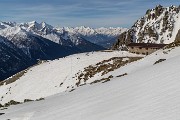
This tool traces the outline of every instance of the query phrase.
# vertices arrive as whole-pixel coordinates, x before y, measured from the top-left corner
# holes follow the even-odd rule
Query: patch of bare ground
[[[11,105],[15,105],[20,104],[22,103],[12,100],[10,101],[9,102],[4,104],[3,107],[9,107]]]
[[[24,70],[20,72],[5,80],[1,82],[0,81],[0,86],[5,85],[7,85],[14,82],[24,75],[26,72],[26,70]]]
[[[45,100],[45,98],[41,98],[43,97],[40,98],[35,100],[28,99],[24,99],[24,102],[20,102],[13,100],[11,100],[3,105],[1,103],[0,105],[0,109],[1,107],[0,111],[1,110],[8,109],[6,108],[12,105],[16,105],[25,103],[34,101],[38,101]]]
[[[77,77],[76,81],[77,79],[76,85],[77,87],[81,85],[81,83],[86,83],[86,81],[90,78],[94,77],[96,74],[101,73],[101,77],[102,76],[121,67],[127,64],[138,60],[142,58],[143,57],[114,57],[107,60],[104,60],[94,65],[91,65],[83,69],[85,70],[83,71],[78,72],[75,76],[77,76]],[[91,84],[101,82],[106,82],[110,80],[110,77],[106,78],[102,78],[101,80],[97,80],[91,83]]]
[[[174,42],[169,44],[162,49],[168,49],[180,46],[180,41],[176,41]]]
[[[102,50],[104,51],[100,51],[103,52],[113,52],[115,50]]]

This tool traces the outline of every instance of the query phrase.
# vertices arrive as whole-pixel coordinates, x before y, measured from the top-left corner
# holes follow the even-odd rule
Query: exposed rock
[[[46,100],[43,98],[38,98],[40,99],[36,99],[36,101]]]
[[[127,31],[123,33],[118,37],[117,41],[112,47],[112,49],[120,49],[125,48],[126,45],[132,42],[139,43],[149,43],[164,44],[168,44],[174,42],[177,30],[175,29],[177,28],[180,27],[178,23],[180,19],[179,16],[180,7],[171,6],[166,8],[160,5],[159,5],[152,9],[147,10],[145,16],[142,17],[134,23],[134,25]]]
[[[33,101],[34,100],[28,99],[24,99],[24,103]]]
[[[22,103],[12,100],[10,101],[9,102],[4,104],[4,107],[9,107],[11,105],[15,105],[20,104]]]
[[[175,42],[180,42],[180,30],[179,30],[177,35],[176,36]]]

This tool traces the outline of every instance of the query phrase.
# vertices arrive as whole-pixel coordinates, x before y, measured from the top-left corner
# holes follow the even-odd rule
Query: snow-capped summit
[[[35,21],[33,21],[26,23],[22,23],[17,26],[21,26],[19,27],[26,29],[26,31],[34,33],[42,34],[46,34],[45,35],[49,33],[54,29],[53,26],[50,25],[44,22],[39,23]]]
[[[8,27],[14,27],[16,24],[16,22],[0,22],[0,29],[4,29]]]
[[[64,28],[65,30],[73,33],[80,34],[85,36],[89,36],[93,35],[100,34],[111,36],[115,36],[118,35],[127,30],[126,28],[121,28],[119,27],[115,28],[111,27],[107,28],[103,27],[97,28],[92,28],[84,26],[79,26],[81,27],[74,27],[76,28],[70,27],[66,27]]]
[[[20,50],[23,55],[26,55],[26,57],[30,58],[30,63],[36,63],[33,61],[42,60],[46,60],[55,59],[76,53],[94,51],[106,49],[98,45],[92,43],[88,41],[82,37],[76,34],[65,31],[59,32],[58,30],[44,22],[39,23],[35,21],[31,21],[33,22],[24,23],[20,23],[2,22],[0,24],[0,38],[1,36],[8,40],[5,41],[7,42],[2,42],[3,44],[0,44],[0,48],[7,44],[7,45],[6,48],[10,47],[7,43],[11,43],[16,49]],[[3,48],[1,53],[0,51],[0,56],[6,54],[5,56],[2,56],[2,59],[6,59],[4,58],[9,55],[8,49],[4,49]],[[16,70],[15,69],[11,71],[11,70],[6,69],[2,71],[0,71],[0,74],[4,71],[8,71],[14,74],[16,72],[20,72]],[[13,62],[6,61],[9,62],[5,64],[9,65],[9,66],[5,68],[13,67]],[[3,76],[1,74],[0,77],[0,79],[4,79],[6,77],[10,77],[8,76],[13,74],[8,74]],[[16,56],[12,54],[10,54],[10,58],[14,58],[11,56]],[[32,64],[27,63],[28,67]],[[21,69],[17,69],[21,71],[23,67],[22,66]],[[21,61],[21,59],[17,62],[17,63]],[[15,57],[18,58],[20,57]],[[18,65],[17,68],[19,67]]]
[[[41,60],[54,59],[66,56],[71,54],[83,52],[95,51],[100,50],[104,50],[105,48],[95,44],[93,44],[97,42],[94,41],[101,42],[106,44],[112,42],[113,42],[113,40],[109,40],[114,38],[116,34],[120,33],[121,32],[121,28],[103,28],[95,29],[88,27],[83,26],[79,27],[71,28],[63,27],[65,28],[56,28],[44,22],[39,23],[36,21],[33,21],[25,23],[5,22],[0,22],[0,36],[4,37],[9,43],[13,44],[16,49],[20,50],[23,55],[26,55],[27,58],[30,58],[30,63],[40,59]],[[7,48],[10,47],[7,42],[3,42],[8,45]],[[0,79],[4,79],[5,77],[0,76]],[[8,51],[4,51],[8,56]],[[17,70],[16,70],[11,73],[18,72]],[[10,66],[8,67],[12,67],[11,63]],[[117,31],[116,33],[112,31]],[[92,43],[88,41],[92,41],[93,43]],[[0,44],[0,48],[1,46],[3,44]],[[6,71],[10,71],[8,70],[3,70]],[[0,71],[1,75],[2,71]],[[13,74],[9,74],[7,75],[11,75]],[[29,63],[26,64],[29,65]],[[19,61],[21,60],[20,58]]]
[[[15,81],[11,83],[5,80],[4,85],[0,86],[0,103],[6,106],[5,108],[1,107],[1,112],[0,119],[5,120],[60,120],[120,120],[178,120],[180,117],[179,110],[180,112],[180,84],[179,79],[180,63],[179,65],[180,57],[180,47],[169,47],[171,48],[162,49],[135,62],[127,63],[121,67],[113,70],[106,73],[98,72],[98,70],[108,70],[105,66],[113,65],[115,61],[108,61],[112,58],[126,57],[122,61],[129,61],[128,57],[136,57],[139,55],[131,54],[125,51],[99,52],[95,52],[72,55],[58,60],[44,62],[27,70],[25,74]],[[7,106],[12,104],[20,104],[7,107]],[[83,78],[81,82],[76,78]],[[79,71],[83,71],[78,75]],[[104,67],[100,68],[101,64]],[[92,75],[91,78],[87,76]]]
[[[84,26],[79,26],[81,27],[74,27],[76,28],[70,27],[57,28],[59,32],[64,30],[69,32],[80,36],[86,39],[91,42],[102,46],[108,48],[115,42],[117,36],[119,36],[119,35],[127,30],[126,28],[121,28],[119,27],[115,28],[111,27],[107,28],[103,27],[97,28],[92,28]]]
[[[53,26],[50,25],[45,22],[37,23],[36,21],[32,21],[32,22],[25,23],[27,24],[29,29],[33,29],[42,30],[46,28],[49,29],[53,29]]]
[[[117,36],[127,30],[126,28],[121,28],[119,27],[115,28],[111,27],[107,28],[103,27],[99,28],[92,28],[84,26],[76,27],[61,27],[63,28],[54,27],[50,25],[45,22],[38,23],[37,21],[33,21],[25,23],[1,22],[0,25],[0,32],[3,33],[3,36],[12,38],[16,33],[20,34],[20,32],[17,32],[21,30],[29,34],[34,34],[50,40],[56,43],[63,45],[64,40],[61,37],[61,35],[64,35],[64,32],[68,32],[69,36],[70,34],[74,36],[76,36],[75,35],[83,38],[91,42],[102,46],[108,48],[115,42]],[[77,40],[73,40],[70,42],[72,42]],[[75,43],[73,44],[77,44],[79,43]],[[67,42],[66,40],[65,45]],[[72,38],[74,38],[73,36]]]
[[[77,42],[82,40],[81,36],[72,32],[67,31],[65,28],[60,29],[56,29],[56,28],[44,22],[39,23],[35,21],[30,21],[32,22],[23,23],[17,24],[19,23],[14,23],[13,25],[9,24],[5,23],[7,24],[2,23],[3,26],[1,27],[0,34],[1,35],[11,40],[12,38],[20,36],[25,39],[28,35],[39,36],[61,45],[68,46],[75,46],[80,44],[78,43],[84,43],[82,42]],[[65,36],[66,31],[67,33],[69,37]],[[80,40],[77,40],[78,39]]]
[[[164,7],[160,5],[159,5],[152,9],[147,10],[145,15],[135,22],[135,24],[126,32],[125,32],[119,36],[118,41],[118,42],[112,47],[117,48],[123,44],[127,44],[131,42],[142,43],[156,43],[167,44],[172,43],[175,39],[177,33],[180,28],[180,7],[172,6],[168,7]]]

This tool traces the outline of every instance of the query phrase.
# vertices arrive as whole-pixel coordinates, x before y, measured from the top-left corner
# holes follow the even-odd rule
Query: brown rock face
[[[176,36],[175,42],[180,42],[180,30],[179,30]]]
[[[168,44],[175,40],[172,37],[174,33],[173,34],[174,27],[178,21],[178,16],[180,9],[180,7],[172,6],[168,7],[164,7],[160,5],[159,5],[152,9],[147,10],[145,15],[135,22],[133,26],[127,31],[121,34],[111,48],[115,50],[118,49],[124,50],[125,46],[130,43],[132,42],[139,43],[149,43],[164,44]],[[179,40],[180,39],[177,35],[177,39]]]

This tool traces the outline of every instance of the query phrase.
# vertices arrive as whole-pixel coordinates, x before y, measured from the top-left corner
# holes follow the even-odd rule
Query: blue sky
[[[71,27],[80,26],[101,27],[101,26],[108,27],[112,26],[113,27],[128,27],[132,26],[135,21],[145,14],[146,10],[151,8],[152,10],[156,5],[160,4],[167,7],[167,6],[174,5],[179,6],[180,0],[0,0],[0,21],[26,22],[35,20],[39,22],[44,21],[51,25],[60,27],[67,26]]]

